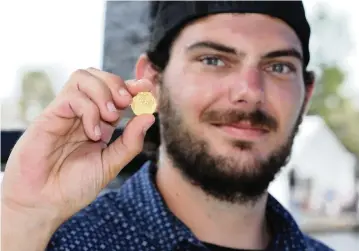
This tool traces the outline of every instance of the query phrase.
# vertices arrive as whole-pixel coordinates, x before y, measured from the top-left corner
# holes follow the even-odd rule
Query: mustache
[[[245,112],[237,110],[228,110],[222,111],[216,110],[212,110],[204,112],[201,119],[205,122],[223,124],[231,124],[246,121],[250,122],[253,126],[266,128],[270,130],[276,131],[278,127],[278,123],[276,119],[272,116],[258,109],[251,112]]]

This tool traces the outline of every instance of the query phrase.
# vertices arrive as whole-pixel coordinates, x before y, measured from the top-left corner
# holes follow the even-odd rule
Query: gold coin
[[[133,111],[135,115],[148,114],[153,114],[156,110],[157,105],[156,101],[151,92],[139,92],[133,99],[132,103],[131,104],[132,111]]]

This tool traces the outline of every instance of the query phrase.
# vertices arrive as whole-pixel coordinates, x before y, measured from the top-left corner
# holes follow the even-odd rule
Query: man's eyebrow
[[[302,55],[297,49],[293,48],[288,48],[290,49],[282,49],[273,51],[266,53],[263,57],[262,55],[262,59],[270,59],[280,57],[294,57],[298,59],[302,62],[303,62],[303,58]]]
[[[236,49],[233,48],[216,42],[208,41],[201,41],[196,43],[195,43],[187,47],[187,51],[192,51],[192,50],[204,48],[205,49],[211,49],[222,52],[227,53],[233,54],[237,55],[238,54],[236,50]]]
[[[187,47],[187,51],[192,51],[192,50],[204,48],[205,49],[210,49],[222,52],[231,54],[236,55],[242,58],[246,55],[244,52],[238,52],[235,48],[219,43],[211,41],[201,41],[193,44]],[[298,59],[302,62],[303,62],[303,57],[302,55],[297,49],[293,48],[290,48],[286,49],[280,49],[272,51],[269,52],[262,56],[262,59],[270,59],[280,57],[294,57]]]

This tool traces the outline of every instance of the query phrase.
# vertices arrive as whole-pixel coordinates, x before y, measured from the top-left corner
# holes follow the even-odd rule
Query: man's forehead
[[[244,44],[249,42],[255,47],[257,52],[265,54],[277,50],[289,49],[297,51],[302,56],[302,49],[300,41],[295,32],[286,24],[280,20],[260,14],[237,14],[224,13],[209,16],[198,20],[186,26],[179,35],[177,39],[183,51],[186,51],[190,48],[205,48],[205,46],[195,46],[204,42],[208,42],[230,48],[239,55],[243,55],[247,53]]]
[[[222,13],[220,14],[213,14],[203,18],[197,20],[184,27],[183,31],[192,32],[194,33],[201,32],[197,34],[207,33],[209,35],[216,35],[216,33],[230,33],[234,35],[237,34],[251,34],[256,33],[260,36],[267,36],[273,34],[273,37],[282,37],[291,36],[295,37],[299,44],[299,39],[296,35],[295,31],[287,24],[283,21],[277,18],[274,18],[267,15],[262,14],[250,13],[245,14],[235,13]]]

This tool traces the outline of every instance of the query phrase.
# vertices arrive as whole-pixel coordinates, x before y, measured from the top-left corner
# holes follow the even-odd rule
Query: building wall
[[[124,79],[129,79],[134,78],[134,67],[138,57],[141,53],[145,51],[148,43],[148,16],[147,11],[148,5],[148,1],[108,1],[106,4],[104,37],[103,60],[103,70],[119,75]],[[125,113],[126,118],[134,115],[131,110],[127,109]]]

